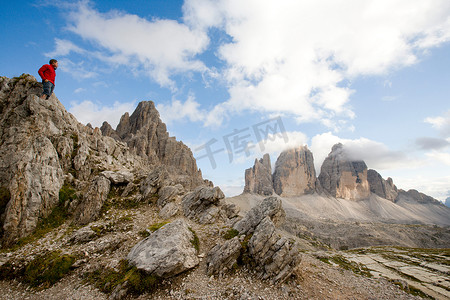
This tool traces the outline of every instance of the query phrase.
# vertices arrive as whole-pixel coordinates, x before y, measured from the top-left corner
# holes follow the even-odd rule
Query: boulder
[[[370,196],[370,190],[367,178],[367,167],[364,161],[351,159],[342,144],[335,144],[328,156],[324,161],[322,165],[320,174],[318,178],[320,182],[322,189],[331,196],[337,198],[341,198],[349,200],[359,200],[367,198]]]
[[[132,248],[127,257],[129,262],[140,270],[144,271],[148,274],[153,274],[160,277],[165,278],[171,277],[190,269],[198,265],[199,261],[196,250],[193,245],[194,235],[189,228],[186,222],[182,219],[179,219],[165,225],[137,244]]]
[[[239,232],[239,235],[223,243],[219,243],[214,246],[207,255],[207,274],[221,274],[231,270],[238,260],[241,255],[247,257],[248,267],[255,271],[258,276],[263,279],[268,279],[273,283],[277,283],[285,281],[293,272],[300,262],[300,255],[298,243],[292,239],[287,237],[284,232],[276,228],[276,224],[280,224],[285,215],[284,210],[281,205],[281,200],[275,197],[268,197],[258,205],[250,210],[242,220],[238,222],[232,227]],[[245,246],[245,240],[248,241]]]
[[[269,279],[273,282],[283,282],[292,274],[296,267],[300,262],[300,255],[298,243],[295,242],[286,237],[282,232],[277,230],[273,222],[269,217],[265,217],[256,228],[248,244],[248,249],[250,256],[256,263],[256,271],[259,277],[263,279]]]
[[[112,184],[117,185],[125,185],[133,181],[134,180],[134,176],[131,172],[124,170],[120,170],[122,171],[105,171],[101,172],[102,175],[109,180]]]
[[[282,202],[280,198],[274,197],[267,197],[258,205],[254,207],[240,220],[233,225],[233,228],[237,230],[241,234],[248,234],[252,233],[259,224],[264,218],[269,217],[275,224],[279,224],[283,222],[286,215],[284,210],[282,207]]]
[[[316,176],[312,152],[305,146],[284,151],[280,154],[276,162],[273,177],[273,186],[275,193],[284,197],[301,196],[301,195],[314,193],[316,189]]]
[[[223,274],[232,269],[236,262],[241,252],[242,247],[238,237],[237,236],[229,240],[228,240],[222,244],[218,244],[211,249],[208,253],[206,257],[207,275],[218,274]]]
[[[182,198],[182,208],[184,216],[194,220],[202,224],[210,224],[215,222],[221,219],[227,219],[227,213],[222,209],[223,203],[221,200],[225,197],[223,193],[219,187],[210,187],[202,186],[195,189],[194,191],[187,194]]]
[[[251,193],[265,195],[273,195],[272,176],[270,158],[269,154],[265,154],[262,159],[258,160],[256,159],[253,167],[245,170],[245,182],[244,193]]]

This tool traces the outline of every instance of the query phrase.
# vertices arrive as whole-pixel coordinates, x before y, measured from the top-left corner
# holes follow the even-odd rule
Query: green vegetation
[[[66,255],[61,255],[60,251],[54,251],[37,257],[27,265],[24,271],[23,278],[24,282],[32,286],[41,286],[45,288],[49,287],[58,281],[66,274],[71,270],[71,267],[76,260],[75,256],[64,254]]]
[[[152,232],[154,232],[159,229],[163,226],[167,224],[168,223],[170,222],[166,221],[164,222],[156,223],[149,226],[148,229]]]
[[[367,267],[361,264],[347,260],[343,256],[339,255],[338,255],[331,257],[330,260],[341,267],[347,270],[349,270],[357,274],[359,274],[368,277],[372,277],[372,275]]]
[[[23,267],[20,267],[10,262],[6,263],[0,267],[0,279],[16,279],[33,287],[49,288],[50,287],[71,271],[73,263],[77,260],[75,256],[66,254],[62,255],[60,251],[53,251],[39,256]]]
[[[230,228],[230,229],[226,231],[223,235],[223,238],[227,240],[231,239],[239,235],[239,231],[233,228]]]
[[[119,185],[115,186],[111,186],[110,192],[108,194],[107,199],[104,203],[101,209],[101,214],[104,214],[112,208],[120,209],[125,210],[138,208],[143,205],[148,204],[155,204],[159,197],[159,194],[154,194],[147,198],[145,202],[136,197],[120,197],[125,189],[125,186]],[[137,192],[137,188],[131,193],[135,194]]]
[[[192,232],[194,237],[193,240],[190,240],[191,244],[193,245],[197,252],[198,254],[200,245],[199,239],[195,231],[190,227],[187,228]]]
[[[110,294],[117,286],[121,285],[125,287],[128,293],[139,295],[144,293],[153,291],[160,282],[160,278],[154,275],[148,275],[144,272],[131,265],[125,260],[121,260],[118,267],[118,271],[110,268],[102,268],[87,274],[86,273],[85,280],[99,289],[103,292]]]

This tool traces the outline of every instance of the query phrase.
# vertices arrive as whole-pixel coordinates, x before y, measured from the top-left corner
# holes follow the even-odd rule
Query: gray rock
[[[95,220],[99,215],[104,202],[107,198],[108,194],[110,190],[110,181],[103,176],[97,176],[87,190],[83,195],[83,199],[80,205],[79,204],[74,213],[74,220],[76,224],[84,225],[89,223]]]
[[[181,194],[182,195],[184,191],[182,184],[178,184],[177,185],[171,186],[166,186],[160,189],[158,193],[159,197],[157,203],[158,206],[162,208],[163,207],[167,204],[178,200]]]
[[[207,275],[215,275],[225,273],[233,268],[233,265],[236,264],[238,258],[241,252],[242,247],[238,237],[237,236],[229,240],[228,240],[222,244],[218,244],[211,249],[208,253],[206,259],[207,271]]]
[[[379,173],[374,170],[369,169],[367,173],[367,178],[371,192],[381,197],[389,200],[394,202],[398,195],[397,187],[393,184],[393,180],[390,177],[386,180],[383,179]]]
[[[267,197],[258,205],[254,207],[240,220],[233,225],[233,228],[237,230],[241,234],[248,234],[252,233],[259,224],[264,218],[268,217],[276,224],[283,223],[286,214],[282,206],[282,202],[280,198],[274,197]]]
[[[91,226],[86,226],[79,229],[73,233],[69,240],[70,243],[79,244],[88,242],[96,238],[97,234],[89,227]]]
[[[180,207],[178,203],[174,202],[169,202],[171,203],[167,203],[159,212],[159,216],[164,219],[169,219],[177,215],[180,211]]]
[[[194,235],[189,229],[187,224],[183,219],[179,219],[171,223],[165,225],[156,231],[133,247],[127,257],[130,263],[139,269],[144,271],[149,274],[153,274],[157,276],[165,278],[173,276],[197,266],[199,262],[196,251],[191,241],[194,239]]]
[[[271,167],[270,158],[269,154],[265,154],[262,159],[258,160],[256,159],[253,167],[245,170],[245,182],[244,193],[252,193],[264,195],[273,195],[272,178],[272,174]]]
[[[224,219],[227,218],[227,214],[222,208],[223,204],[221,200],[225,197],[223,193],[219,187],[210,188],[212,187],[201,186],[195,189],[194,191],[187,194],[182,198],[182,208],[184,216],[199,222],[203,224],[208,224],[213,223],[220,219]]]
[[[305,146],[297,148],[283,151],[278,158],[275,165],[275,170],[273,176],[273,186],[275,191],[278,195],[286,197],[299,196],[313,193],[316,189],[316,175],[314,165],[313,156],[310,150]]]
[[[169,137],[166,126],[161,120],[159,114],[152,101],[144,101],[139,103],[136,109],[131,116],[127,112],[123,115],[115,131],[104,123],[102,133],[108,135],[126,143],[134,153],[149,160],[154,165],[165,165],[175,182],[181,184],[188,190],[192,189],[204,183],[202,177],[201,171],[197,168],[196,162],[190,149],[181,142],[177,141],[174,137]]]
[[[348,155],[343,144],[335,144],[328,156],[324,161],[322,165],[320,174],[318,178],[324,191],[334,197],[350,200],[359,200],[367,198],[370,196],[370,190],[367,178],[367,167],[364,161],[358,160],[352,160]]]
[[[260,278],[265,279],[269,279],[273,282],[283,282],[292,274],[296,267],[300,262],[300,254],[298,244],[290,240],[280,231],[276,230],[275,226],[270,218],[266,217],[261,222],[254,231],[253,235],[248,244],[249,253],[256,263],[256,270]]]
[[[102,175],[111,181],[112,184],[117,184],[115,185],[122,184],[127,184],[133,181],[134,180],[134,176],[131,172],[124,170],[120,170],[122,171],[105,171],[101,172]]]

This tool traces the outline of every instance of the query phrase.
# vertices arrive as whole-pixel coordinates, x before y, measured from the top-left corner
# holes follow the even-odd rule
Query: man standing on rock
[[[42,99],[48,99],[51,95],[54,89],[55,85],[56,70],[58,66],[58,61],[55,59],[51,59],[48,64],[43,65],[38,71],[39,74],[42,79],[43,87],[43,94],[39,97]]]

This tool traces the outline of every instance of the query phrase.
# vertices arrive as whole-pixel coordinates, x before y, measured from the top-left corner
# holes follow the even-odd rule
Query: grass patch
[[[102,268],[86,274],[85,277],[85,281],[90,283],[103,292],[108,294],[112,293],[117,286],[121,285],[127,289],[127,293],[138,295],[153,291],[161,281],[160,278],[154,275],[148,275],[144,272],[129,264],[127,260],[122,260],[119,262],[118,271],[110,268]]]
[[[350,261],[346,259],[342,256],[341,255],[337,255],[330,258],[331,261],[337,264],[341,267],[347,270],[349,270],[357,274],[362,275],[368,277],[372,277],[372,274],[371,274],[369,269],[363,265],[355,262]]]
[[[149,226],[148,229],[152,232],[154,232],[159,229],[163,226],[167,224],[168,223],[170,223],[166,221],[164,222],[156,223]]]
[[[229,240],[239,235],[239,231],[233,228],[230,228],[230,229],[226,231],[223,235],[223,238],[227,240]]]
[[[197,252],[198,254],[200,246],[200,242],[198,237],[195,231],[190,227],[187,228],[192,232],[194,237],[193,240],[190,240],[191,244],[193,245]]]
[[[48,288],[57,282],[72,270],[72,265],[77,260],[75,256],[66,254],[62,255],[60,251],[54,251],[38,256],[26,265],[24,266],[20,266],[10,262],[6,263],[0,267],[0,279],[16,279],[33,287]]]

